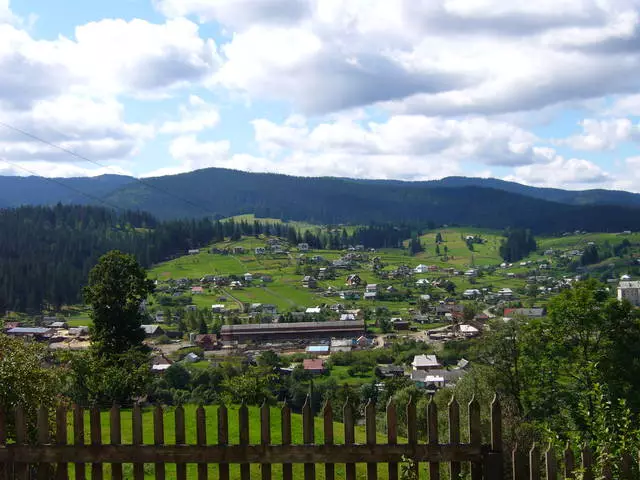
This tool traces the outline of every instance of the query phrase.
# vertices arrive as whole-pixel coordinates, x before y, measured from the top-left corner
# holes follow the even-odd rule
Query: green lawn
[[[217,406],[205,406],[207,443],[214,445],[217,441]],[[260,444],[260,416],[258,407],[249,407],[250,444]],[[196,444],[195,414],[196,407],[188,404],[185,408],[186,428],[186,444]],[[228,413],[229,423],[229,444],[239,444],[238,406],[231,406]],[[270,413],[272,444],[281,443],[281,415],[279,407],[271,407]],[[165,444],[175,443],[175,425],[174,408],[168,408],[164,414]],[[154,444],[153,425],[153,413],[151,409],[143,409],[143,444]],[[122,410],[121,420],[122,443],[127,444],[132,442],[131,415],[130,410]],[[302,420],[300,415],[292,414],[292,444],[302,444]],[[101,412],[101,435],[103,443],[109,443],[109,412]],[[319,417],[315,417],[315,443],[324,443],[323,419]],[[334,422],[334,441],[338,444],[344,443],[344,429],[342,424]],[[364,443],[366,438],[365,428],[356,426],[356,443]],[[189,479],[197,479],[196,465],[187,465],[187,475]],[[85,411],[85,442],[90,444],[89,425],[89,415]],[[154,479],[154,465],[146,464],[145,469],[145,479]],[[166,479],[175,478],[175,465],[167,464]],[[251,470],[252,478],[260,478],[260,465],[252,465]],[[303,478],[302,465],[294,465],[294,478]],[[125,479],[132,479],[132,465],[124,464]],[[273,479],[281,478],[281,465],[273,465]],[[239,479],[239,466],[231,465],[231,478]],[[336,465],[336,478],[344,478],[344,465]],[[366,478],[366,465],[358,465],[358,478]],[[73,442],[73,428],[69,414],[68,435],[69,443]],[[217,478],[217,466],[209,465],[209,478]],[[378,466],[380,479],[388,478],[385,465]],[[324,476],[324,469],[320,464],[317,469],[317,478],[321,480]],[[378,443],[386,443],[386,435],[378,432],[377,439]],[[108,464],[105,468],[105,479],[111,479],[110,467]],[[87,478],[90,478],[90,466],[87,466]],[[73,466],[71,466],[70,478],[73,478]]]

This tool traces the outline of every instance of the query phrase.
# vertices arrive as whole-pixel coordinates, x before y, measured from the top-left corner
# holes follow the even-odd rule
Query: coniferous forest
[[[363,244],[368,248],[397,247],[419,230],[414,226],[372,225],[356,228],[351,234],[341,228],[312,232],[301,232],[288,224],[253,221],[215,220],[211,219],[159,221],[148,213],[127,211],[120,213],[100,207],[59,205],[52,207],[24,207],[0,210],[0,311],[10,310],[34,313],[46,309],[55,309],[81,301],[81,291],[90,270],[102,254],[115,249],[135,255],[139,262],[146,267],[185,253],[188,249],[199,248],[226,238],[238,239],[243,235],[258,235],[263,233],[284,238],[291,243],[306,242],[314,248],[339,248],[344,245]]]

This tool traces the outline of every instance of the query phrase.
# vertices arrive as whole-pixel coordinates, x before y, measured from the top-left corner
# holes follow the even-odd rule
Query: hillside
[[[82,203],[96,204],[102,202],[125,209],[147,211],[160,219],[195,218],[206,216],[228,217],[252,212],[258,217],[266,217],[320,224],[367,224],[371,222],[400,222],[479,226],[487,228],[528,227],[539,233],[560,233],[573,230],[604,231],[640,230],[640,196],[632,193],[601,190],[577,192],[554,189],[540,189],[494,179],[452,177],[430,182],[376,181],[337,178],[308,178],[211,168],[177,175],[145,179],[144,184],[127,177],[107,176],[84,179],[58,179],[54,182],[36,177],[0,177],[0,207],[28,204]]]

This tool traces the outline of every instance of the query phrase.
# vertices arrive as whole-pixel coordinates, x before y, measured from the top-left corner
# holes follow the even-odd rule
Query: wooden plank
[[[287,403],[285,402],[282,407],[281,412],[281,428],[282,446],[285,448],[291,445],[292,441],[291,426],[291,410]],[[292,464],[287,461],[284,461],[282,466],[283,476],[283,480],[293,480],[292,468]]]
[[[63,406],[59,406],[56,411],[56,445],[67,445],[68,440],[67,427],[67,409]],[[61,462],[57,464],[55,480],[67,480],[69,479],[67,463]],[[114,480],[117,480],[114,476]]]
[[[591,448],[585,444],[582,450],[581,454],[582,468],[584,472],[583,475],[583,480],[594,480],[593,469],[593,456]]]
[[[415,399],[411,397],[408,403],[406,408],[407,426],[407,435],[408,445],[411,447],[415,447],[418,441],[417,422],[417,416]],[[415,469],[414,474],[417,478],[419,475],[419,462],[416,460],[415,455],[410,455],[406,458],[412,458],[415,462]]]
[[[524,453],[517,444],[516,444],[512,452],[512,476],[513,480],[528,480],[529,474],[527,467],[527,462]]]
[[[323,408],[323,422],[324,444],[327,445],[334,445],[333,414],[332,407],[329,399],[328,398]],[[325,463],[325,480],[335,480],[335,467],[334,463]]]
[[[569,442],[566,446],[564,453],[564,465],[565,473],[564,475],[566,479],[573,479],[575,471],[575,458],[573,450]]]
[[[132,410],[132,445],[143,445],[143,434],[142,413],[140,404],[135,403]],[[136,462],[133,465],[133,470],[134,480],[144,480],[144,463]]]
[[[50,443],[49,417],[49,413],[45,407],[41,406],[38,411],[37,416],[38,444],[41,445],[46,445]],[[52,468],[50,464],[44,463],[40,463],[38,466],[37,476],[38,480],[50,480],[52,476]]]
[[[175,441],[176,445],[186,445],[186,437],[185,414],[183,406],[180,405],[176,407],[174,414],[175,422]],[[187,480],[186,464],[182,463],[178,463],[176,466],[176,476],[177,480]]]
[[[545,453],[546,480],[557,480],[558,467],[555,452],[552,445],[550,443]]]
[[[347,397],[343,410],[344,438],[344,449],[352,448],[355,443],[355,428],[353,411],[349,400]],[[356,467],[355,463],[345,462],[345,466],[346,480],[356,480]],[[337,460],[336,463],[342,463]],[[359,458],[358,461],[362,461]]]
[[[16,441],[17,445],[27,444],[27,434],[26,415],[24,409],[21,405],[17,405],[15,412],[15,419]],[[17,480],[28,480],[29,472],[29,466],[27,462],[14,462],[14,478]],[[21,455],[16,457],[22,459]],[[29,462],[33,464],[37,462]]]
[[[0,405],[0,450],[6,445],[8,436],[7,429],[7,416],[4,407]],[[0,480],[9,480],[9,463],[5,462],[0,462]]]
[[[387,443],[393,445],[397,444],[398,429],[397,424],[397,412],[395,404],[392,398],[390,398],[386,408],[387,430]],[[393,462],[388,462],[388,480],[398,480],[398,464]]]
[[[111,445],[119,445],[122,443],[121,424],[121,411],[118,405],[114,404],[110,410],[110,441]],[[121,463],[111,463],[112,480],[123,480],[123,468]]]
[[[496,394],[491,404],[491,451],[487,453],[484,464],[485,477],[490,478],[503,478],[503,468],[504,462],[502,448],[503,439],[502,438],[502,415],[501,404]]]
[[[540,480],[540,456],[539,449],[536,443],[534,443],[531,448],[529,452],[529,476],[530,480]]]
[[[90,410],[90,437],[92,446],[100,446],[102,443],[102,435],[101,428],[100,411],[98,407],[94,406]],[[103,465],[99,462],[94,462],[91,466],[91,474],[92,480],[103,480]]]
[[[621,464],[621,478],[624,480],[633,480],[633,459],[630,453],[624,453]]]
[[[382,458],[391,462],[401,462],[403,456],[412,457],[419,462],[437,461],[441,463],[453,461],[481,462],[485,451],[483,446],[441,444],[441,445],[418,444],[413,446],[406,444],[389,445],[379,444],[372,446],[364,444],[328,445],[271,445],[266,448],[260,445],[230,445],[226,446],[212,445],[201,446],[197,445],[103,445],[99,450],[89,446],[61,446],[53,445],[45,448],[28,445],[18,445],[14,444],[0,450],[0,461],[6,461],[14,456],[27,463],[49,463],[68,462],[91,463],[95,462],[110,463],[155,463],[161,461],[168,463],[268,463],[272,464],[287,463],[362,463],[375,462]]]
[[[271,431],[270,412],[270,408],[265,399],[260,409],[260,415],[261,441],[261,445],[266,446],[271,445]],[[261,476],[262,480],[272,480],[272,469],[270,464],[261,464]]]
[[[433,397],[429,400],[427,411],[428,435],[428,443],[432,445],[436,445],[439,443],[438,428],[438,415],[437,406]],[[429,480],[440,480],[440,465],[436,462],[429,462]]]
[[[218,416],[218,445],[226,446],[229,442],[228,411],[227,407],[222,403],[218,408],[217,414]],[[229,464],[219,464],[219,480],[229,480]]]
[[[481,426],[480,405],[478,400],[477,400],[474,395],[468,405],[469,436],[471,445],[480,446],[482,441]],[[482,467],[482,462],[472,462],[471,467],[471,480],[481,480],[483,476]]]
[[[164,445],[164,413],[163,409],[160,405],[156,405],[154,409],[154,445]],[[164,462],[155,463],[155,476],[156,480],[165,480],[166,476],[166,470]]]
[[[249,431],[249,417],[247,405],[244,401],[239,409],[239,445],[244,446],[249,445],[250,432]],[[241,480],[250,480],[250,463],[259,463],[257,462],[250,462],[246,461],[241,463],[240,464],[240,476]]]
[[[74,445],[79,446],[84,446],[85,443],[84,414],[82,407],[78,405],[73,405]],[[75,480],[86,480],[86,472],[84,463],[75,462],[74,466],[75,476]]]
[[[196,428],[197,446],[207,446],[206,425],[206,415],[204,407],[201,404],[196,410]],[[205,461],[203,462],[198,462],[197,469],[197,476],[198,480],[208,480],[208,469],[207,462]]]
[[[377,442],[376,435],[376,411],[374,403],[370,398],[365,408],[366,441],[366,444],[370,446],[375,446]],[[377,480],[378,477],[377,472],[377,462],[369,462],[367,465],[367,480]]]
[[[303,439],[303,443],[309,445],[314,443],[314,418],[311,406],[311,396],[307,395],[305,402],[302,409]],[[304,463],[304,480],[315,480],[316,476],[315,467],[315,463]]]
[[[456,445],[460,443],[460,420],[459,403],[453,395],[448,405],[449,427],[449,444]],[[449,470],[451,479],[456,479],[460,477],[461,471],[461,464],[458,462],[451,462]]]

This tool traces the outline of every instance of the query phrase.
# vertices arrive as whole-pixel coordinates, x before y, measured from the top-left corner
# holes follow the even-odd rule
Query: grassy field
[[[205,406],[207,444],[217,444],[217,406]],[[250,444],[260,444],[260,421],[259,408],[249,406]],[[186,429],[186,444],[196,444],[195,414],[196,406],[188,405],[185,407]],[[239,444],[238,413],[238,406],[232,406],[228,408],[229,428],[229,444]],[[281,415],[279,407],[272,407],[270,413],[272,444],[281,443]],[[169,408],[164,413],[165,444],[175,443],[175,425],[174,408]],[[143,414],[143,444],[154,444],[152,409],[144,409]],[[132,442],[131,411],[123,410],[121,418],[122,443],[127,444]],[[292,444],[302,444],[302,419],[300,415],[292,414]],[[109,443],[109,412],[101,412],[101,433],[103,443]],[[315,417],[315,443],[324,443],[323,419],[319,417]],[[344,429],[341,423],[334,422],[334,441],[338,444],[344,443]],[[356,427],[356,443],[364,443],[366,438],[364,427]],[[196,465],[187,465],[187,475],[189,479],[197,479]],[[146,464],[145,469],[145,479],[154,479],[154,465]],[[90,444],[89,425],[89,415],[85,412],[85,442]],[[218,468],[214,465],[209,465],[209,478],[214,479],[218,477]],[[168,479],[175,478],[175,465],[168,464],[166,474]],[[294,478],[303,478],[302,465],[294,465]],[[345,478],[344,465],[336,465],[336,478]],[[358,465],[357,478],[366,478],[366,465]],[[239,479],[239,467],[233,464],[230,469],[231,478]],[[125,479],[132,479],[132,465],[124,464]],[[252,478],[260,478],[260,465],[253,465],[251,469]],[[273,478],[281,478],[281,465],[273,465]],[[382,464],[379,468],[379,478],[383,479],[387,478],[387,469]],[[73,442],[73,431],[70,415],[68,429],[69,443]],[[320,480],[324,479],[324,469],[319,464],[316,477]],[[379,433],[376,438],[379,443],[386,443],[386,435]],[[105,467],[105,479],[111,478],[110,465]],[[70,465],[71,477],[75,473]],[[88,467],[87,478],[89,478],[90,467]]]

